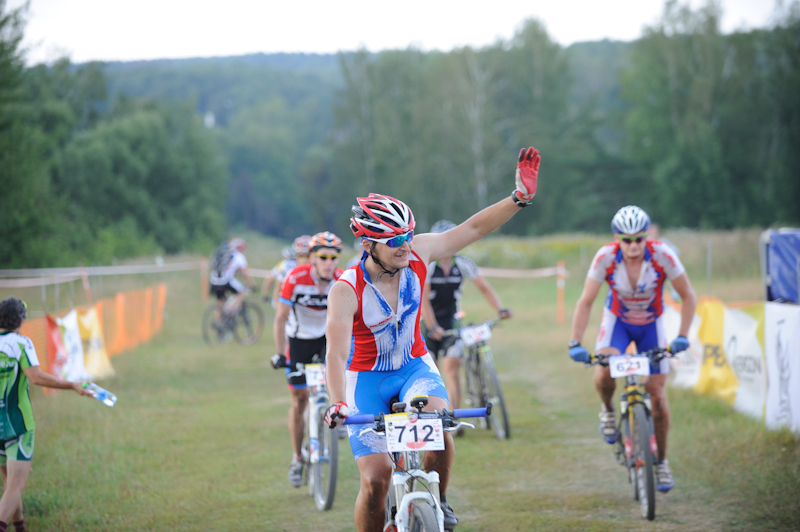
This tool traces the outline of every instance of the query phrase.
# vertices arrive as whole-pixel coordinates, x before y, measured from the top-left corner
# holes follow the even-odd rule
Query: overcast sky
[[[328,53],[365,47],[370,51],[405,48],[411,45],[427,50],[446,50],[465,45],[480,46],[511,37],[523,20],[534,16],[544,21],[552,37],[561,44],[602,39],[633,40],[640,36],[642,27],[657,20],[663,8],[663,0],[491,0],[480,2],[445,0],[407,0],[400,2],[373,0],[307,0],[302,2],[261,0],[135,0],[31,0],[24,44],[28,49],[27,63],[49,61],[66,54],[76,62],[92,60],[126,60],[237,55],[256,52],[311,52]],[[773,12],[775,0],[723,0],[723,31],[766,26]],[[8,0],[7,6],[12,9],[23,4],[25,0]],[[701,0],[690,0],[693,7],[706,3]]]

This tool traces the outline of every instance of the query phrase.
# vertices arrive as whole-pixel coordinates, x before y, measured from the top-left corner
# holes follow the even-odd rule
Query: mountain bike
[[[656,363],[667,357],[673,356],[668,348],[656,348],[637,355],[607,355],[593,354],[589,365],[609,366],[613,378],[625,377],[625,391],[620,398],[620,417],[614,451],[616,460],[628,469],[628,478],[633,490],[633,497],[640,502],[642,516],[649,520],[654,520],[656,503],[655,496],[655,467],[658,461],[658,450],[654,430],[650,397],[638,377],[650,375],[650,362]]]
[[[361,434],[370,432],[387,437],[387,448],[392,460],[392,486],[387,497],[385,532],[444,532],[453,530],[444,528],[444,516],[441,506],[439,487],[439,474],[435,471],[426,472],[422,467],[421,451],[436,451],[444,449],[444,431],[451,432],[463,426],[475,428],[472,424],[455,420],[463,418],[474,417],[484,418],[492,414],[492,404],[487,404],[485,408],[460,409],[429,412],[422,411],[428,402],[428,396],[415,396],[411,401],[411,406],[417,411],[405,412],[406,404],[401,402],[392,404],[392,414],[384,415],[361,414],[350,416],[343,421],[345,425],[376,423],[373,427],[363,428]]]
[[[218,320],[217,302],[211,302],[204,312],[202,323],[202,332],[204,341],[209,345],[226,342],[232,337],[241,345],[251,345],[259,339],[264,329],[265,320],[263,311],[257,303],[245,299],[237,312],[230,312],[237,295],[232,293],[226,301]]]
[[[445,330],[443,337],[452,337],[453,341],[460,338],[464,347],[464,353],[463,364],[466,378],[465,403],[471,407],[480,408],[492,403],[495,415],[480,419],[481,427],[488,429],[493,429],[498,439],[510,439],[510,427],[507,411],[495,366],[491,349],[488,342],[492,335],[491,329],[498,323],[493,320],[488,320],[479,325],[472,325],[458,329]]]
[[[330,405],[325,382],[325,365],[317,362],[317,356],[313,364],[293,364],[284,358],[276,364],[275,368],[291,368],[289,376],[305,374],[309,392],[309,399],[305,414],[306,421],[303,442],[301,449],[304,465],[304,482],[308,485],[309,495],[313,497],[318,511],[326,511],[332,507],[335,496],[338,466],[338,438],[336,432],[328,428],[324,421],[325,413]]]

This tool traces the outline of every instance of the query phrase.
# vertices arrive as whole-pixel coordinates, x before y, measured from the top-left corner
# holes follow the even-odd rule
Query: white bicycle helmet
[[[612,220],[611,227],[613,232],[619,234],[627,234],[632,235],[646,230],[650,225],[650,219],[646,212],[637,206],[629,205],[619,209]]]

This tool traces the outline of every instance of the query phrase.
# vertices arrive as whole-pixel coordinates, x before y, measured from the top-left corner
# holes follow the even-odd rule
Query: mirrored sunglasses
[[[640,243],[646,239],[647,234],[645,233],[633,238],[619,236],[620,241],[625,243],[626,244],[636,243]]]
[[[320,259],[325,260],[334,260],[339,258],[339,254],[323,254],[315,253],[315,256]]]
[[[369,238],[369,240],[377,242],[386,244],[392,248],[400,247],[406,242],[412,243],[414,231],[413,230],[401,235],[389,238]]]

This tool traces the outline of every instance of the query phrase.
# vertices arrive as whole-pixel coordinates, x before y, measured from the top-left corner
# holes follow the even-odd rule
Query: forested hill
[[[695,11],[669,0],[661,18],[633,42],[587,42],[565,48],[554,42],[541,22],[528,19],[511,39],[478,49],[426,52],[414,49],[336,54],[257,54],[235,57],[73,65],[67,60],[25,68],[19,45],[25,25],[19,11],[0,12],[0,182],[4,182],[6,204],[18,206],[0,241],[0,258],[7,267],[73,264],[153,251],[208,250],[234,226],[287,238],[324,229],[347,235],[349,211],[355,197],[374,191],[399,197],[411,205],[421,231],[442,217],[458,222],[511,192],[516,154],[522,146],[535,145],[543,155],[536,205],[501,228],[504,233],[525,235],[572,231],[606,231],[613,212],[627,204],[639,204],[664,226],[722,228],[800,224],[800,9],[788,9],[772,29],[722,34],[718,4],[711,3]]]

